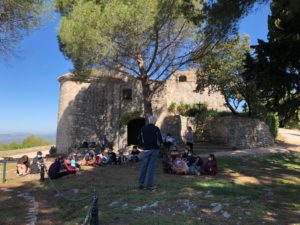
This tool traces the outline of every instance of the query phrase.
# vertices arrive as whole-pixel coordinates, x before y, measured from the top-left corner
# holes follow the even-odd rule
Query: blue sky
[[[48,133],[56,133],[59,91],[59,84],[56,78],[72,69],[72,63],[64,58],[59,50],[56,37],[59,18],[54,19],[56,20],[46,22],[43,27],[26,36],[19,44],[19,57],[10,59],[9,62],[0,62],[0,133],[27,132],[35,134]],[[261,7],[241,21],[239,31],[242,34],[246,34],[250,35],[251,43],[255,45],[257,38],[266,39],[267,31],[267,16],[269,13],[269,6]]]

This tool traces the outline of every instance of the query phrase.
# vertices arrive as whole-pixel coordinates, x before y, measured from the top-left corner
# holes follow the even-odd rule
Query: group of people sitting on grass
[[[36,173],[40,173],[41,168],[44,164],[44,160],[42,156],[42,152],[38,151],[36,155],[33,159],[32,163],[31,163],[29,158],[27,155],[23,155],[22,157],[18,159],[16,167],[17,171],[17,175],[18,173],[21,177],[30,173],[34,174]]]
[[[200,156],[198,155],[193,154],[190,149],[186,149],[182,152],[178,151],[176,147],[172,147],[170,153],[166,153],[164,156],[162,161],[163,165],[163,169],[165,173],[191,175],[200,175],[202,174],[215,176],[217,173],[218,167],[216,158],[214,154],[209,154],[209,155],[206,161],[204,162]]]
[[[67,157],[63,156],[57,157],[54,162],[49,168],[48,173],[49,177],[55,179],[71,173],[74,174],[79,171],[80,166],[76,161],[75,155],[71,154]],[[29,174],[36,174],[41,172],[42,167],[46,168],[45,167],[44,160],[42,156],[42,152],[38,151],[36,156],[33,159],[31,164],[28,155],[23,155],[22,157],[18,159],[16,167],[17,171],[17,173],[21,176],[23,176]]]
[[[119,149],[118,154],[114,152],[112,148],[106,147],[103,149],[98,149],[98,150],[97,154],[93,149],[88,150],[84,156],[81,162],[82,165],[120,165],[121,163],[130,162],[136,162],[140,161],[140,155],[141,151],[139,150],[137,146],[133,146],[131,150],[129,146],[127,146],[123,149]]]
[[[118,165],[127,162],[137,162],[141,160],[141,152],[135,144],[131,150],[129,145],[124,148],[119,150],[117,155],[113,150],[112,146],[109,143],[105,136],[102,136],[98,143],[83,141],[79,147],[85,149],[85,154],[80,154],[77,148],[73,149],[68,156],[61,156],[56,158],[49,168],[48,174],[51,179],[55,179],[70,174],[76,174],[80,169],[80,165],[89,166]],[[169,134],[165,135],[163,139],[164,141],[165,153],[162,160],[164,172],[178,174],[193,174],[198,175],[203,174],[216,175],[217,171],[217,161],[214,155],[210,154],[208,158],[205,162],[198,156],[193,153],[193,136],[191,128],[189,127],[186,139],[186,144],[189,147],[182,152],[177,151],[176,139]],[[17,163],[17,173],[21,176],[31,173],[39,173],[44,164],[44,160],[42,156],[42,152],[39,151],[31,164],[27,155],[22,156]]]

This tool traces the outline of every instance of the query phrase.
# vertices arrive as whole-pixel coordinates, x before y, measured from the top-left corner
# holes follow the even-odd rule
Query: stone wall
[[[190,104],[197,103],[207,103],[209,108],[218,111],[229,111],[225,106],[225,101],[223,97],[220,92],[209,93],[207,89],[202,94],[195,92],[196,86],[196,75],[194,70],[189,70],[187,71],[180,71],[175,74],[172,78],[166,82],[166,97],[168,106],[173,102],[178,104],[181,102]],[[180,76],[185,76],[187,80],[184,82],[180,82],[179,79]]]
[[[185,135],[187,131],[187,127],[191,126],[195,134],[195,142],[207,142],[212,144],[228,146],[234,149],[237,148],[242,149],[246,148],[263,147],[271,145],[274,143],[274,139],[269,130],[269,127],[263,122],[256,119],[237,117],[230,117],[209,118],[203,119],[206,121],[196,121],[196,119],[182,116],[171,116],[167,117],[162,125],[162,131],[166,133],[170,133],[177,140],[179,144],[183,144]]]
[[[93,142],[97,142],[102,135],[105,135],[114,145],[116,149],[123,147],[127,144],[127,125],[120,127],[120,119],[127,112],[139,111],[143,117],[142,91],[140,80],[131,77],[103,76],[95,77],[78,81],[72,74],[68,74],[59,78],[60,84],[60,93],[56,144],[58,153],[64,153],[68,151],[70,147],[77,146],[84,141]],[[182,101],[186,103],[192,103],[207,102],[209,108],[220,110],[224,110],[224,100],[220,94],[211,95],[195,93],[195,75],[188,72],[179,72],[185,74],[188,78],[186,82],[179,82],[176,75],[165,83],[154,95],[152,99],[152,106],[154,115],[158,117],[157,126],[161,127],[164,133],[171,132],[179,141],[183,137],[187,125],[179,123],[181,117],[172,118],[168,113],[168,104],[173,101],[178,104]],[[122,99],[122,91],[125,89],[132,89],[132,100],[126,100]]]
[[[274,143],[274,139],[269,130],[269,127],[263,122],[257,119],[246,118],[238,117],[224,117],[207,119],[204,124],[202,137],[205,141],[216,144],[223,144],[230,147],[235,148],[245,148],[264,147],[270,145]]]

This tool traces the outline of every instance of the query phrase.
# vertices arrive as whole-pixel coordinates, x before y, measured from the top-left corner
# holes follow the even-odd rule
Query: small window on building
[[[187,77],[183,75],[182,75],[180,76],[179,77],[179,82],[186,82],[187,81]]]
[[[132,90],[130,89],[123,89],[123,100],[132,100]]]

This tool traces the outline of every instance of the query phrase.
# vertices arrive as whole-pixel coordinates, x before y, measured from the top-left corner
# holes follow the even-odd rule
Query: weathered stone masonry
[[[141,85],[138,79],[130,77],[117,77],[101,76],[78,81],[74,78],[72,74],[68,74],[59,78],[60,84],[60,91],[57,136],[57,148],[59,153],[67,152],[69,148],[80,143],[85,140],[89,142],[98,140],[101,135],[105,135],[112,142],[117,149],[127,144],[128,130],[124,127],[120,128],[119,119],[127,112],[138,111],[143,112],[142,103]],[[206,92],[202,95],[198,93],[194,92],[196,86],[195,81],[195,74],[192,70],[178,73],[168,80],[154,96],[152,100],[153,113],[158,117],[157,125],[161,127],[163,132],[170,132],[169,127],[165,125],[168,115],[168,105],[172,102],[181,103],[179,102],[190,103],[202,103],[207,102],[209,108],[220,111],[226,110],[223,97],[218,92],[210,95]],[[124,99],[124,89],[131,90],[131,99]],[[187,127],[180,127],[182,133]]]

